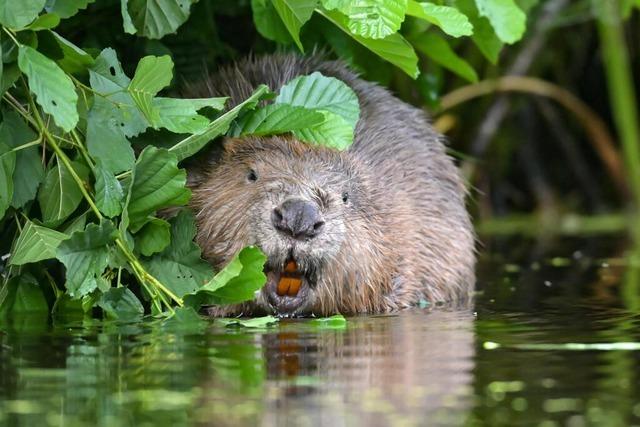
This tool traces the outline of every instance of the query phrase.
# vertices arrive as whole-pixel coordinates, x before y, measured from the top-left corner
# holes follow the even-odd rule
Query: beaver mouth
[[[265,266],[265,273],[267,276],[267,283],[265,287],[268,301],[277,314],[284,316],[288,316],[295,315],[307,300],[311,285],[310,274],[300,269],[298,264],[295,259],[289,258],[285,264],[284,268],[273,269]]]

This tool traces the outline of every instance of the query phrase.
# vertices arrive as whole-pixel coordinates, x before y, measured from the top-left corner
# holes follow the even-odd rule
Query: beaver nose
[[[300,199],[288,199],[278,207],[274,209],[271,216],[274,227],[280,232],[300,240],[312,238],[318,235],[322,230],[325,224],[317,204]]]

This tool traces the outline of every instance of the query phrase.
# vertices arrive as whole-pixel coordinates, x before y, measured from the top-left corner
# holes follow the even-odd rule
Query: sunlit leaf
[[[270,316],[266,316],[246,319],[232,318],[221,318],[215,319],[215,323],[220,323],[226,326],[239,326],[247,328],[264,328],[275,324],[279,322],[278,317]]]
[[[58,15],[49,13],[41,15],[34,21],[25,28],[33,31],[37,31],[46,30],[54,28],[59,25],[60,21],[60,17]]]
[[[41,226],[37,225],[32,222],[27,220],[16,242],[11,255],[10,264],[15,265],[22,265],[56,257],[56,250],[62,241],[70,237],[66,234]]]
[[[65,131],[69,131],[75,127],[79,118],[77,108],[77,95],[73,82],[56,63],[29,46],[21,45],[19,49],[18,62],[20,69],[28,78],[29,88],[36,96],[36,100],[45,112],[52,116],[56,124]]]
[[[274,7],[294,41],[301,51],[305,50],[300,40],[300,31],[302,27],[310,18],[318,2],[317,0],[271,0]]]
[[[292,132],[298,139],[314,144],[328,147],[340,150],[345,150],[352,144],[354,135],[354,129],[353,125],[349,123],[342,117],[334,113],[326,111],[321,111],[323,118],[322,122],[302,129],[297,129]]]
[[[301,107],[297,107],[285,104],[271,104],[247,114],[238,121],[231,135],[271,135],[285,133],[290,131],[308,128],[319,124],[324,121],[324,117],[321,112]]]
[[[203,108],[208,107],[218,110],[223,108],[227,98],[180,99],[158,97],[153,99],[152,103],[153,107],[158,113],[158,118],[157,125],[176,133],[197,133],[203,131],[210,123],[209,119],[197,113],[197,111]]]
[[[318,72],[315,72],[307,76],[301,76],[294,79],[285,84],[280,90],[278,95],[274,102],[277,104],[288,104],[312,109],[325,110],[336,114],[341,117],[354,128],[358,120],[360,111],[358,99],[355,93],[347,84],[340,80],[332,77],[327,77]]]
[[[499,54],[503,47],[503,42],[499,39],[487,18],[480,16],[476,6],[474,0],[455,0],[455,4],[459,10],[467,16],[474,28],[474,33],[472,39],[474,43],[485,57],[493,64],[497,64]]]
[[[82,231],[73,233],[70,238],[62,242],[58,247],[56,257],[66,266],[66,288],[69,295],[74,298],[78,298],[91,292],[98,287],[97,279],[103,272],[107,266],[109,253],[107,245],[113,242],[115,238],[116,230],[112,223],[104,220],[100,225],[90,224]]]
[[[46,0],[0,0],[0,23],[5,26],[10,28],[19,29],[24,27],[35,20],[44,7]]]
[[[421,3],[415,0],[408,0],[408,7],[407,14],[423,19],[439,27],[445,33],[454,37],[469,36],[473,34],[473,26],[467,17],[457,9],[453,7],[438,5],[431,3]]]
[[[521,39],[524,33],[526,24],[526,17],[524,13],[513,0],[475,0],[477,8],[480,14],[488,19],[493,27],[499,39],[505,43],[512,44]]]
[[[95,200],[97,208],[106,216],[111,218],[121,213],[124,199],[124,193],[121,185],[112,172],[108,171],[99,162],[94,169],[94,174],[96,178],[95,187]]]
[[[156,94],[162,89],[170,84],[173,74],[173,62],[169,56],[165,55],[160,57],[152,56],[147,56],[141,59],[137,66],[134,76],[129,85],[127,90],[140,110],[152,125],[156,126],[160,119],[159,113],[153,104],[153,100]]]
[[[405,17],[405,13],[407,9],[407,0],[354,0],[342,5],[338,9],[348,17],[347,26],[352,33],[366,38],[377,39],[384,38],[398,31]]]

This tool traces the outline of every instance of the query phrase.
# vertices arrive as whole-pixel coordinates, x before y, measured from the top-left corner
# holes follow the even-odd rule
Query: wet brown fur
[[[247,98],[258,84],[265,83],[275,91],[294,77],[317,71],[346,82],[358,95],[361,112],[353,144],[347,151],[341,152],[300,142],[289,136],[243,138],[225,141],[224,150],[210,152],[202,163],[189,169],[189,179],[193,192],[192,207],[196,212],[198,231],[197,239],[207,260],[219,269],[246,244],[262,244],[271,235],[263,229],[268,223],[255,208],[256,203],[278,203],[272,192],[275,184],[319,202],[325,216],[335,220],[336,230],[327,229],[327,237],[316,244],[338,245],[336,250],[322,255],[318,283],[302,313],[319,315],[387,312],[414,305],[422,299],[434,302],[468,298],[474,286],[474,236],[464,202],[465,190],[456,167],[446,153],[441,138],[429,124],[423,112],[400,101],[383,88],[359,78],[341,63],[291,55],[273,55],[247,59],[212,76],[201,85],[192,87],[188,95],[194,97],[230,95],[232,106]],[[263,293],[253,302],[236,306],[210,309],[211,315],[255,314],[271,311]],[[245,171],[259,161],[265,176],[263,186],[248,190]],[[349,208],[338,207],[340,186],[347,187],[354,198]],[[273,250],[269,262],[275,267],[284,265],[287,256]]]

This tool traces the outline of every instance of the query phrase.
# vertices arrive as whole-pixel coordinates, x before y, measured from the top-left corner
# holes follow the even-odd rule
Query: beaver
[[[217,268],[221,268],[246,245],[256,245],[267,255],[265,270],[267,283],[251,302],[225,307],[208,307],[207,312],[213,316],[274,314],[284,316],[294,316],[391,312],[426,300],[431,303],[469,298],[474,286],[475,238],[465,203],[466,191],[457,168],[446,152],[442,137],[430,125],[424,112],[403,102],[379,85],[363,80],[340,61],[327,60],[317,55],[305,57],[292,54],[274,54],[244,59],[211,75],[202,83],[187,90],[192,97],[229,96],[231,107],[245,100],[259,84],[266,84],[275,92],[293,78],[315,72],[341,80],[354,90],[359,100],[360,117],[355,129],[353,144],[345,151],[309,144],[289,135],[263,137],[253,136],[226,138],[201,157],[198,163],[187,167],[188,184],[193,194],[190,204],[196,215],[197,241],[203,251],[203,257]]]

